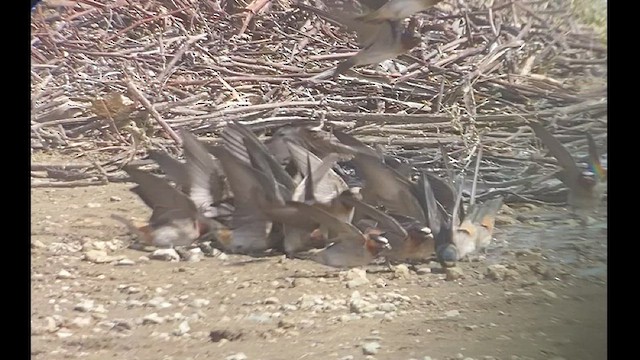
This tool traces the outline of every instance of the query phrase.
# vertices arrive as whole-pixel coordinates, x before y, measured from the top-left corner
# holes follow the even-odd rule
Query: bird
[[[343,179],[338,176],[330,167],[341,157],[337,154],[330,154],[321,160],[306,149],[295,144],[288,143],[295,158],[306,156],[306,168],[303,173],[304,177],[293,193],[291,200],[313,205],[336,217],[339,221],[352,222],[354,208],[343,200],[359,196],[349,189]],[[296,226],[296,224],[289,223],[284,225],[284,249],[286,254],[290,256],[300,251],[304,251],[317,246],[317,239],[310,235],[323,233],[327,230]],[[273,221],[279,221],[276,217]]]
[[[215,222],[203,216],[190,198],[172,186],[165,180],[157,176],[131,166],[124,166],[123,169],[137,185],[130,190],[138,195],[143,202],[153,210],[148,225],[138,228],[137,234],[141,237],[141,241],[146,244],[162,248],[190,245],[196,240],[216,228]],[[111,217],[122,222],[130,228],[133,226],[122,217],[117,215]]]
[[[589,151],[589,171],[582,171],[578,166],[575,160],[559,140],[555,137],[538,122],[529,122],[529,125],[533,130],[535,134],[547,148],[551,154],[555,157],[562,169],[558,174],[559,179],[568,187],[568,193],[567,202],[572,211],[584,221],[590,212],[591,212],[599,205],[606,190],[607,172],[601,165],[599,153],[592,137],[587,131],[585,134],[587,140]]]
[[[287,201],[283,207],[273,207],[267,210],[272,216],[280,218],[283,223],[307,229],[312,232],[320,227],[325,227],[331,236],[314,234],[315,239],[320,238],[325,242],[326,246],[320,249],[315,249],[295,254],[295,256],[314,261],[332,267],[345,268],[361,266],[371,263],[376,258],[391,248],[382,231],[376,228],[368,228],[362,231],[350,223],[342,221],[315,205],[292,201]]]
[[[378,22],[388,20],[401,20],[411,16],[418,12],[424,11],[443,0],[390,0],[377,9],[366,14],[358,17],[356,19],[367,22]]]
[[[160,169],[165,173],[166,177],[170,180],[182,191],[187,194],[189,193],[189,177],[187,173],[185,164],[171,156],[166,151],[152,149],[148,151],[148,158],[157,163]]]
[[[417,192],[421,201],[424,206],[425,212],[428,216],[428,224],[435,241],[435,252],[436,258],[443,268],[456,266],[458,258],[458,252],[457,245],[455,241],[455,225],[457,222],[457,218],[460,213],[458,210],[461,202],[461,192],[456,196],[453,194],[442,194],[436,195],[433,184],[447,184],[443,180],[423,170],[420,174],[417,185]],[[454,192],[453,187],[448,186],[442,186],[438,191],[447,192]],[[452,203],[442,203],[439,201],[452,201]],[[450,213],[445,209],[452,208]]]
[[[362,65],[377,64],[383,61],[394,58],[414,48],[422,41],[420,37],[404,29],[398,20],[387,20],[376,23],[371,23],[360,20],[356,16],[342,15],[338,13],[330,13],[314,7],[306,5],[302,3],[297,3],[296,6],[343,25],[356,33],[360,49],[356,54],[338,64],[332,75],[335,78],[344,73],[352,67]]]
[[[333,131],[336,138],[345,144],[354,148],[357,152],[352,161],[356,168],[356,172],[363,178],[366,185],[362,191],[362,195],[365,202],[373,205],[382,204],[387,212],[392,215],[395,214],[407,216],[413,218],[421,224],[427,224],[427,219],[421,203],[415,195],[414,184],[401,174],[384,163],[383,160],[375,150],[367,146],[352,136],[339,131]]]
[[[206,216],[210,218],[215,218],[221,216],[230,216],[232,209],[222,206],[225,195],[224,173],[218,161],[214,159],[208,151],[205,145],[198,140],[196,136],[185,130],[180,131],[182,139],[182,143],[185,159],[184,170],[189,182],[189,196],[199,210]]]
[[[238,121],[231,121],[223,131],[222,138],[225,146],[233,152],[236,157],[251,165],[266,174],[271,173],[277,182],[284,197],[288,199],[296,184],[289,174],[283,169],[281,165],[271,154],[268,149],[251,130]]]
[[[495,218],[504,201],[501,196],[488,200],[483,203],[474,203],[468,207],[465,217],[455,230],[455,242],[458,252],[458,258],[460,260],[475,252],[486,250],[492,239],[495,225]]]
[[[435,251],[435,242],[430,228],[423,226],[409,218],[405,218],[409,221],[402,224],[395,218],[384,213],[370,205],[359,200],[351,198],[343,200],[347,203],[352,205],[355,209],[375,222],[378,229],[384,232],[385,236],[389,241],[391,249],[385,252],[385,258],[391,261],[422,260],[426,260],[430,259]]]
[[[273,224],[265,215],[261,209],[268,204],[282,204],[284,201],[272,173],[266,174],[237,157],[232,151],[224,147],[211,147],[207,150],[213,153],[220,161],[233,195],[234,209],[229,230],[222,238],[218,239],[224,251],[245,254],[255,254],[271,249],[281,248],[281,238],[275,235]]]

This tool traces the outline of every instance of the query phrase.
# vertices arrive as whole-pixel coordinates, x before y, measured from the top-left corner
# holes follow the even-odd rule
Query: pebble
[[[115,265],[120,266],[128,266],[137,264],[132,260],[127,258],[125,258],[118,261],[117,261]]]
[[[299,308],[295,305],[291,304],[283,304],[280,306],[280,310],[287,312],[297,311],[298,309]]]
[[[62,328],[55,334],[60,338],[67,338],[73,335],[73,333],[72,333],[66,329]]]
[[[392,312],[397,310],[397,306],[392,303],[382,303],[377,306],[377,308],[378,310],[386,312]]]
[[[100,208],[102,205],[99,203],[87,203],[86,206],[88,208]]]
[[[62,269],[57,275],[56,278],[59,279],[71,279],[75,278],[71,273],[66,270]]]
[[[432,271],[432,269],[428,267],[422,267],[417,269],[416,270],[416,274],[419,275],[423,275],[430,274]]]
[[[462,269],[461,268],[456,266],[457,267],[450,267],[446,268],[445,272],[446,276],[446,281],[451,281],[459,279],[464,277],[464,273]]]
[[[197,299],[194,299],[191,304],[191,306],[197,308],[201,308],[210,304],[210,301],[206,299],[202,299],[201,298]]]
[[[143,319],[143,324],[162,324],[165,320],[165,318],[160,316],[156,313],[151,313],[153,314],[146,315]]]
[[[172,304],[166,301],[165,300],[163,297],[155,297],[148,301],[148,305],[150,305],[160,309],[167,308],[172,306]]]
[[[177,336],[181,336],[187,334],[191,329],[187,321],[183,321],[179,324],[178,329],[174,330],[173,334]]]
[[[376,278],[376,280],[374,282],[375,286],[379,288],[383,288],[387,286],[387,285],[386,281],[382,278]]]
[[[87,312],[91,311],[94,307],[94,301],[92,300],[86,300],[75,305],[74,310],[82,312]]]
[[[229,258],[227,254],[221,252],[217,257],[218,259],[224,261],[229,259],[227,258]]]
[[[359,292],[358,291],[354,291],[351,296],[349,303],[349,308],[351,312],[358,314],[368,313],[376,310],[376,306],[372,304],[367,301],[363,300]]]
[[[178,253],[175,249],[157,249],[148,257],[151,259],[174,262],[180,261],[180,257]]]
[[[52,333],[58,330],[60,322],[62,321],[56,321],[56,317],[60,317],[58,315],[54,315],[54,317],[50,316],[46,318],[46,325],[44,326],[45,330]]]
[[[278,298],[276,297],[269,297],[264,300],[264,304],[279,304],[280,302]]]
[[[248,359],[246,355],[244,353],[240,352],[226,357],[225,360],[244,360]]]
[[[194,248],[189,250],[186,254],[185,259],[188,262],[197,262],[201,261],[204,257],[204,254],[200,248]]]
[[[121,259],[122,257],[111,256],[107,255],[106,251],[100,250],[89,250],[84,253],[84,260],[94,263],[108,263],[117,260]]]
[[[44,243],[39,240],[35,240],[31,242],[31,247],[34,248],[44,248],[47,246]]]
[[[380,345],[378,342],[372,341],[374,342],[367,342],[362,345],[363,354],[366,355],[374,355],[379,352]]]
[[[456,317],[460,315],[460,312],[457,310],[452,310],[445,312],[445,316],[448,317]]]
[[[112,202],[118,202],[122,200],[120,197],[116,196],[112,196],[108,199]]]
[[[410,276],[410,272],[408,266],[404,264],[401,264],[394,267],[394,274],[395,278],[407,278]]]
[[[486,276],[490,279],[495,280],[501,280],[514,279],[520,276],[517,271],[510,269],[503,265],[497,264],[492,264],[494,265],[489,265],[486,272]]]
[[[295,287],[299,287],[307,285],[311,285],[313,283],[310,279],[304,278],[295,278],[292,283],[293,286]]]
[[[295,327],[295,323],[293,321],[286,319],[281,319],[278,323],[278,327],[281,328],[286,329],[293,328]]]
[[[300,309],[306,310],[311,308],[312,307],[317,304],[319,305],[323,303],[322,299],[319,297],[321,296],[304,294],[298,299],[298,302],[297,302],[300,307]]]
[[[364,269],[354,268],[344,272],[340,273],[340,278],[344,281],[346,281],[346,288],[353,288],[369,283],[369,281],[366,276],[366,272]]]
[[[75,317],[70,323],[76,327],[80,328],[88,326],[91,324],[91,317]]]

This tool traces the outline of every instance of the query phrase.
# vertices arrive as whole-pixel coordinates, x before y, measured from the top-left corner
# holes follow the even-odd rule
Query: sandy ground
[[[109,217],[113,212],[145,221],[150,212],[129,189],[132,184],[113,184],[97,187],[32,189],[32,220],[31,349],[33,359],[300,359],[576,359],[607,359],[606,209],[585,229],[568,217],[566,209],[523,206],[502,212],[495,240],[484,259],[459,264],[463,276],[452,280],[435,264],[425,264],[409,270],[401,266],[392,271],[377,265],[366,267],[366,283],[349,282],[359,271],[340,271],[314,263],[275,256],[257,259],[236,255],[203,258],[198,262],[149,260],[149,252],[126,248],[131,239],[126,229]]]

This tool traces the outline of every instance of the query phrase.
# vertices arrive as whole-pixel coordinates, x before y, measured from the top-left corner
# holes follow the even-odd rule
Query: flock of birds
[[[492,239],[496,215],[503,202],[500,196],[478,203],[474,202],[465,208],[462,204],[462,180],[444,178],[426,170],[419,171],[395,157],[368,146],[349,134],[336,130],[329,132],[306,125],[286,125],[278,129],[264,143],[241,122],[230,122],[221,134],[222,144],[214,146],[203,142],[186,130],[181,131],[184,162],[163,151],[149,150],[149,156],[167,176],[161,177],[130,165],[122,167],[137,185],[131,189],[153,211],[147,226],[137,227],[120,215],[112,216],[127,225],[143,243],[163,247],[189,246],[205,239],[224,252],[259,255],[274,251],[292,257],[309,259],[332,267],[352,267],[366,265],[379,258],[395,262],[416,262],[436,260],[444,267],[452,266],[470,254],[486,248]],[[562,144],[539,123],[530,122],[533,131],[563,168],[557,175],[569,188],[568,204],[577,212],[594,210],[601,198],[606,184],[606,175],[601,166],[594,141],[587,132],[591,169],[583,171]]]
[[[436,259],[443,266],[450,266],[473,253],[486,248],[492,239],[496,215],[504,200],[499,196],[480,204],[473,201],[465,208],[462,204],[463,182],[426,171],[417,171],[408,164],[366,145],[351,135],[340,131],[326,132],[319,128],[291,125],[280,128],[264,143],[249,129],[238,122],[230,122],[222,133],[223,146],[212,146],[202,142],[186,130],[181,132],[184,163],[164,152],[151,149],[149,155],[167,175],[163,178],[132,166],[122,168],[137,185],[132,189],[153,211],[147,226],[137,227],[124,217],[117,215],[112,216],[127,225],[143,243],[164,247],[189,246],[199,241],[210,240],[221,251],[253,255],[273,251],[283,252],[289,256],[309,259],[334,267],[351,267],[365,265],[380,257],[393,261],[422,261]],[[403,20],[436,4],[441,0],[358,0],[367,12],[354,14],[335,11],[329,12],[298,2],[297,7],[343,25],[356,32],[361,50],[331,71],[335,77],[358,65],[372,64],[396,57],[416,46],[421,40]],[[590,170],[583,171],[563,145],[539,123],[531,122],[530,127],[563,168],[557,175],[569,188],[568,203],[575,212],[591,211],[598,205],[606,186],[606,173],[602,168],[593,138],[587,133],[590,156]]]

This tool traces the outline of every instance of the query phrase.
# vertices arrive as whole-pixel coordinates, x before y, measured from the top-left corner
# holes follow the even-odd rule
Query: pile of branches
[[[606,41],[572,15],[571,2],[560,0],[507,1],[445,1],[417,16],[417,30],[425,41],[407,54],[375,66],[359,67],[335,80],[304,81],[332,67],[357,51],[354,35],[296,7],[287,0],[255,0],[249,4],[231,0],[78,0],[50,0],[36,6],[32,13],[32,152],[58,148],[81,157],[90,150],[112,155],[109,159],[74,165],[73,173],[41,163],[32,165],[32,176],[49,178],[58,177],[77,186],[76,180],[119,181],[120,166],[143,156],[149,147],[159,147],[178,154],[180,142],[175,130],[182,127],[214,143],[227,122],[237,120],[265,136],[286,123],[307,123],[345,130],[369,144],[383,145],[386,151],[412,159],[413,165],[439,171],[442,167],[439,146],[446,146],[458,171],[468,167],[481,144],[484,151],[480,174],[486,184],[506,184],[544,166],[551,170],[554,161],[542,156],[526,121],[539,121],[554,128],[554,133],[579,160],[586,155],[585,130],[591,133],[602,152],[606,152],[606,73],[607,54]],[[559,183],[540,182],[537,188],[528,183],[525,190],[511,191],[514,199],[543,200],[551,186],[562,192]],[[341,4],[331,0],[311,2],[337,12]]]

